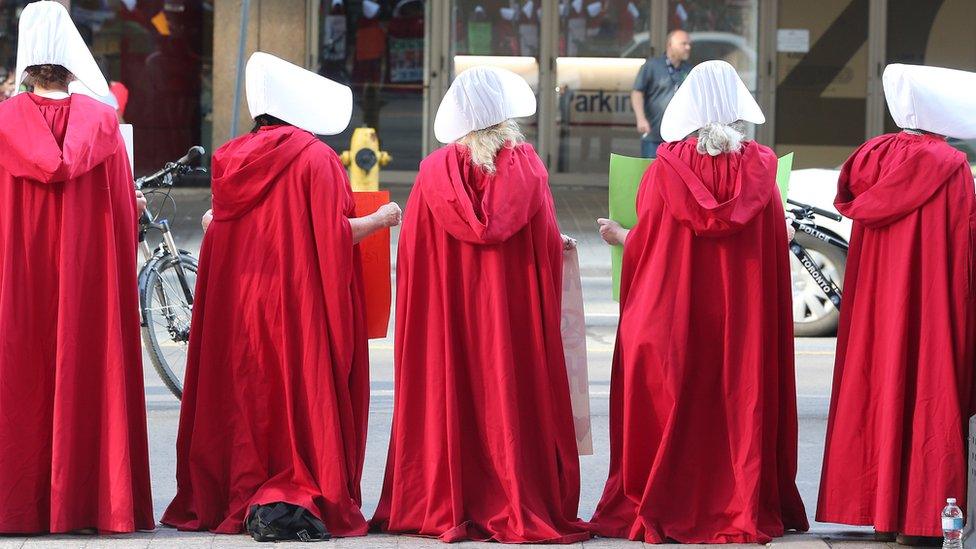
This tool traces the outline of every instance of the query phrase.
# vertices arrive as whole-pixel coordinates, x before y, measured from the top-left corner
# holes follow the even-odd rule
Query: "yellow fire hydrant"
[[[380,167],[385,167],[392,160],[392,156],[386,151],[380,151],[378,137],[374,128],[362,127],[354,129],[350,143],[350,150],[341,152],[341,162],[348,168],[351,186],[353,191],[379,191],[379,173]]]

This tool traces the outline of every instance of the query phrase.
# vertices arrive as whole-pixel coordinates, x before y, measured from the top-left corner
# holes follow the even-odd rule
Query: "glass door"
[[[690,62],[693,66],[707,60],[723,60],[735,67],[740,77],[754,97],[758,95],[759,87],[759,0],[668,0],[668,31],[681,30],[688,32],[692,43]],[[748,127],[749,136],[755,136],[755,127]]]
[[[558,30],[555,66],[556,98],[554,120],[556,134],[550,156],[550,172],[556,174],[607,174],[610,152],[634,156],[640,155],[640,137],[637,133],[630,95],[637,72],[653,50],[650,28],[651,1],[615,0],[591,1],[571,0],[558,3]]]
[[[450,33],[448,52],[448,83],[465,70],[472,67],[486,65],[503,67],[523,76],[535,92],[538,100],[540,85],[540,68],[541,20],[543,13],[543,0],[451,0],[449,21]],[[527,141],[538,146],[539,136],[538,114],[518,121]]]
[[[425,86],[424,64],[427,46],[425,25],[427,8],[425,0],[404,0],[382,3],[358,0],[320,0],[318,15],[318,73],[351,86],[354,96],[354,109],[350,125],[342,134],[326,137],[325,141],[337,151],[348,149],[353,129],[362,126],[374,127],[377,131],[381,148],[392,155],[392,161],[388,169],[394,171],[415,172],[423,155],[423,141]]]

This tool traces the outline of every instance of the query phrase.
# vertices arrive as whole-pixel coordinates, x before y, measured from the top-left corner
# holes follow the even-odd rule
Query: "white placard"
[[[787,53],[805,53],[809,51],[810,47],[810,31],[807,29],[777,29],[777,51]]]
[[[130,124],[120,124],[120,130],[125,143],[131,171],[134,173],[134,147],[133,126]]]

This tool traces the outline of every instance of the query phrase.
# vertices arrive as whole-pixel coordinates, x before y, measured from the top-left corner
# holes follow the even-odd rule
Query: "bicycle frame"
[[[794,228],[797,232],[802,232],[826,243],[839,248],[847,252],[849,249],[849,245],[845,242],[821,231],[809,224],[801,223],[795,219],[791,221]]]
[[[181,251],[177,246],[172,236],[167,219],[158,220],[146,209],[140,218],[139,241],[141,250],[145,260],[145,265],[149,265],[151,261],[157,254],[150,247],[145,238],[150,229],[160,231],[163,239],[158,248],[162,255],[170,254],[179,259]],[[140,178],[134,184],[139,191],[150,182],[154,182],[154,186],[172,187],[174,174],[183,174],[190,170],[189,164],[204,154],[204,149],[198,145],[190,149],[183,157],[176,161],[168,164],[162,169],[152,175]],[[175,266],[182,291],[188,305],[193,305],[193,288],[189,287],[186,274],[182,264],[178,261]],[[155,183],[161,180],[163,185]]]
[[[147,265],[156,255],[171,255],[178,258],[181,251],[176,244],[171,232],[168,220],[164,219],[157,221],[152,218],[148,211],[145,211],[141,220],[139,237],[141,250]],[[193,289],[189,287],[186,274],[181,263],[177,262],[175,266],[180,284],[187,304],[193,305]],[[158,230],[164,238],[155,251],[151,249],[145,237],[150,229]]]
[[[138,277],[142,338],[151,363],[165,385],[178,400],[182,395],[182,367],[185,355],[180,356],[189,340],[192,305],[194,300],[190,277],[196,273],[198,262],[188,251],[180,249],[175,242],[169,221],[162,214],[167,201],[171,201],[170,192],[177,178],[199,168],[193,168],[189,165],[205,153],[202,147],[194,146],[178,161],[168,163],[157,172],[134,180],[135,190],[152,189],[145,194],[150,197],[155,193],[162,200],[153,208],[149,203],[138,219],[138,239],[140,251],[143,260]],[[168,341],[183,347],[174,355],[165,354],[163,347]],[[160,233],[158,245],[153,246],[146,238],[151,230]],[[168,332],[168,337],[157,330],[161,327]],[[171,281],[174,275],[179,283]]]
[[[842,291],[832,280],[826,277],[809,253],[801,244],[793,240],[790,244],[790,249],[820,289],[839,311],[842,299]],[[814,225],[803,223],[793,217],[791,224],[796,231],[805,233],[817,239],[841,249],[847,252],[849,248],[848,244],[832,236],[821,231]]]

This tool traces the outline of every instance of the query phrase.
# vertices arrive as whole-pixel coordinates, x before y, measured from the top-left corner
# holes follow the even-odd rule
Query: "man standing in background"
[[[691,38],[685,30],[672,30],[667,36],[665,55],[648,59],[638,72],[631,95],[632,103],[636,118],[637,131],[641,134],[641,157],[655,158],[658,145],[662,143],[660,125],[665,109],[676,91],[692,68],[688,62],[691,51]]]

